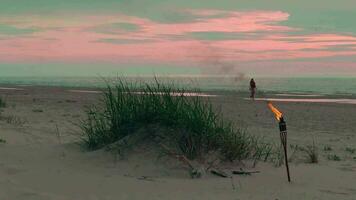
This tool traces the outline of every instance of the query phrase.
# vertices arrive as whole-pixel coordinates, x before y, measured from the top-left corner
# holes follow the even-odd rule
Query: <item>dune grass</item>
[[[336,161],[341,161],[341,159],[338,155],[334,154],[330,154],[328,155],[327,156],[328,161],[329,160]]]
[[[6,107],[6,101],[2,98],[0,96],[0,108],[2,108]]]
[[[208,100],[198,96],[188,97],[183,95],[187,90],[178,88],[171,84],[161,84],[157,79],[152,83],[146,83],[136,84],[130,83],[120,80],[113,86],[108,85],[103,94],[102,105],[91,106],[87,110],[87,118],[83,120],[80,126],[83,131],[83,138],[85,146],[92,150],[98,149],[125,139],[129,136],[134,134],[146,127],[154,125],[166,128],[173,131],[165,132],[163,135],[154,131],[150,134],[155,140],[157,145],[163,144],[173,150],[178,154],[183,155],[187,158],[192,160],[201,158],[212,152],[217,153],[224,159],[231,161],[251,158],[258,159],[268,155],[268,149],[266,145],[261,143],[256,137],[253,137],[240,129],[235,129],[232,122],[224,121],[219,113],[215,112],[212,105]]]
[[[346,151],[350,153],[350,154],[354,154],[356,152],[356,148],[346,147],[345,150]]]
[[[0,115],[0,120],[2,120],[9,124],[15,125],[17,126],[21,126],[27,123],[27,120],[24,119],[20,117],[13,115],[5,115],[7,116]]]
[[[314,142],[314,140],[312,145],[309,145],[304,148],[304,146],[303,148],[302,146],[300,150],[305,153],[306,162],[309,163],[317,163],[319,162],[318,155],[318,149]]]

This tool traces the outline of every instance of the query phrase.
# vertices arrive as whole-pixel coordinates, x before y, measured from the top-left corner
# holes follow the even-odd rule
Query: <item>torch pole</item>
[[[289,168],[288,162],[287,149],[287,128],[286,123],[282,117],[280,120],[279,124],[280,132],[281,143],[282,143],[284,151],[285,162],[288,179],[288,182],[291,182]]]

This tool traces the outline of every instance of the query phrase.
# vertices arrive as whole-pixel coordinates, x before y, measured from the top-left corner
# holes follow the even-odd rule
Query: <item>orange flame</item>
[[[282,117],[282,114],[278,109],[273,106],[271,102],[270,103],[269,101],[268,106],[275,115],[276,118],[279,122]]]

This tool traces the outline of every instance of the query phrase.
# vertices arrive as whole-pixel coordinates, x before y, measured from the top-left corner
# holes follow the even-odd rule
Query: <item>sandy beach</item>
[[[149,200],[188,199],[254,200],[317,199],[323,200],[342,199],[347,200],[356,199],[356,104],[319,101],[289,102],[279,101],[274,103],[285,115],[288,128],[288,145],[308,146],[314,142],[318,148],[319,162],[315,164],[307,163],[301,155],[297,156],[293,154],[293,149],[289,148],[292,183],[287,182],[284,165],[276,167],[274,162],[259,162],[255,168],[248,162],[230,166],[237,169],[256,170],[261,172],[250,176],[235,175],[231,178],[222,178],[209,174],[199,179],[191,179],[178,161],[175,165],[165,163],[150,154],[149,146],[140,148],[137,152],[132,152],[129,158],[121,160],[111,153],[104,151],[86,152],[80,145],[80,130],[77,125],[85,117],[84,109],[88,106],[99,102],[100,94],[97,89],[21,86],[1,85],[0,96],[5,100],[7,105],[1,114],[0,129],[0,138],[7,142],[0,142],[0,199],[9,200],[119,200],[145,199]],[[249,133],[263,137],[269,142],[279,145],[279,134],[278,125],[273,115],[263,100],[253,101],[245,98],[247,94],[218,92],[209,97],[216,110],[221,111],[226,119],[231,120],[239,127],[246,127]],[[303,99],[333,99],[333,96],[302,96]],[[285,95],[271,95],[271,99],[289,98]]]

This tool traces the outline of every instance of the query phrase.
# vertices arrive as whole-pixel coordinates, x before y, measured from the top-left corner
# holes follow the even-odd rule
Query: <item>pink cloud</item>
[[[316,36],[309,36],[314,42],[307,41],[303,42],[304,41],[296,42],[291,42],[283,40],[279,40],[278,38],[272,39],[268,39],[246,40],[232,40],[216,41],[211,45],[217,48],[244,51],[254,52],[263,51],[291,51],[307,49],[314,50],[327,50],[331,46],[344,45],[348,44],[349,45],[356,45],[356,41],[323,41],[319,42],[318,38],[321,37],[318,35]]]
[[[238,62],[242,62],[264,60],[274,60],[323,57],[346,55],[356,55],[355,51],[340,51],[334,52],[323,49],[324,43],[306,43],[298,44],[272,40],[252,41],[219,41],[207,43],[195,40],[173,41],[159,41],[151,43],[139,44],[127,44],[119,45],[107,43],[99,43],[89,42],[99,36],[95,33],[82,33],[77,30],[68,30],[64,33],[57,35],[53,33],[52,36],[56,36],[57,40],[53,41],[43,40],[39,38],[17,39],[10,41],[0,41],[0,59],[4,61],[15,61],[21,59],[25,60],[60,61],[71,61],[90,60],[115,62],[126,61],[144,60],[154,62],[196,62],[209,61],[209,59],[216,59],[217,55],[221,61]],[[310,48],[315,49],[312,51],[303,51],[304,48]]]
[[[176,35],[193,32],[234,32],[238,33],[247,32],[270,31],[290,31],[295,29],[285,26],[276,25],[276,23],[287,20],[289,16],[288,14],[280,11],[274,12],[256,12],[228,12],[228,16],[221,17],[201,19],[196,22],[185,23],[169,24],[162,24],[151,22],[147,22],[141,25],[144,32],[149,35],[171,34]],[[202,15],[213,14],[212,11],[206,11],[197,11],[197,15],[198,14]]]
[[[278,40],[276,39],[283,40],[296,40],[308,42],[331,42],[335,41],[344,42],[356,42],[356,37],[350,35],[346,35],[328,34],[322,34],[318,33],[320,34],[301,35],[298,36],[284,35],[277,34],[266,36],[266,38],[271,39]]]
[[[299,75],[303,76],[304,75],[310,76],[331,75],[338,76],[336,75],[345,76],[352,76],[356,75],[356,63],[350,62],[311,62],[303,61],[289,62],[267,61],[259,61],[261,62],[245,63],[236,63],[235,68],[241,73],[251,74],[263,76],[278,76],[282,74],[287,77],[293,77]],[[230,74],[238,74],[233,72]]]
[[[227,15],[232,12],[230,11],[221,10],[209,9],[198,9],[200,10],[194,9],[186,9],[181,12],[183,13],[187,13],[192,15],[201,16],[210,16],[223,15]]]
[[[189,64],[194,63],[225,62],[241,62],[282,60],[306,58],[319,58],[335,56],[349,56],[356,55],[355,51],[349,50],[331,51],[330,47],[341,45],[356,45],[356,37],[336,34],[313,34],[297,36],[287,35],[288,32],[298,30],[291,27],[279,25],[277,23],[288,20],[289,14],[281,11],[267,11],[237,12],[210,10],[189,10],[193,14],[202,18],[196,21],[172,24],[160,23],[147,19],[119,14],[115,15],[81,16],[70,21],[57,19],[43,19],[34,17],[31,21],[24,19],[16,19],[16,25],[22,27],[62,27],[58,29],[50,29],[33,34],[32,37],[16,37],[0,40],[0,62],[24,62],[29,61],[33,62],[44,61],[48,62],[55,61],[71,62],[90,61],[121,62],[133,62],[184,63]],[[252,38],[231,40],[205,41],[189,38],[188,34],[193,32],[207,32],[238,33],[243,34],[248,33],[263,32],[261,38]],[[133,23],[141,28],[136,32],[120,32],[108,34],[90,31],[89,29],[108,23]],[[112,39],[117,40],[134,39],[141,40],[153,38],[152,42],[128,44],[117,44],[98,41],[103,39]],[[180,39],[173,38],[181,35]]]

